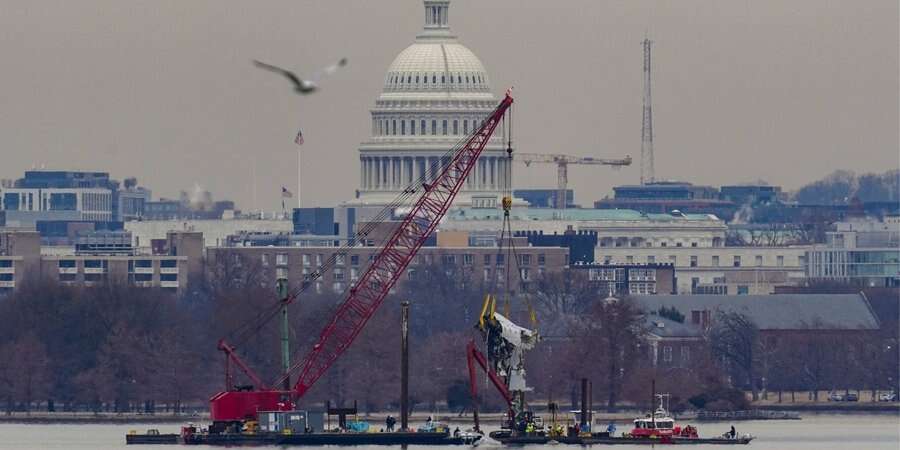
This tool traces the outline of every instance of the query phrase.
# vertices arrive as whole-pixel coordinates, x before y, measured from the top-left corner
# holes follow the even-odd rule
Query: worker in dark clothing
[[[390,415],[388,415],[386,419],[386,428],[388,432],[392,432],[394,431],[394,427],[396,423],[396,419],[394,418]]]
[[[736,431],[734,426],[732,425],[729,432],[731,440],[736,438]]]

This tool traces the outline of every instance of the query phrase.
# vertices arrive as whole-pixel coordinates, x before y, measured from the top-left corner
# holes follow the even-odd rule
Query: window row
[[[439,255],[421,254],[413,261],[413,265],[423,264],[428,265],[435,261],[433,258],[438,257],[440,262],[444,265],[454,265],[461,264],[465,266],[470,266],[474,264],[476,255],[472,254],[443,254]],[[326,254],[300,254],[303,275],[312,274],[312,268],[320,266],[325,262]],[[346,266],[349,258],[349,265],[354,267],[353,274],[360,265],[360,255],[334,255],[334,276],[344,272],[341,267]],[[530,266],[536,264],[541,267],[546,265],[546,254],[519,254],[517,257],[519,266]],[[507,258],[505,254],[490,253],[482,255],[483,265],[495,265],[499,267],[505,267]],[[288,266],[288,253],[275,253],[275,266]],[[268,267],[271,263],[269,253],[261,253],[260,260],[262,265]],[[277,267],[278,274],[287,274],[287,267]],[[234,263],[240,263],[241,255],[233,254]],[[375,254],[371,254],[367,256],[370,263],[373,259]]]
[[[654,245],[652,241],[645,240],[644,238],[636,237],[629,238],[627,237],[620,237],[616,238],[612,237],[604,237],[598,240],[598,246],[603,247],[653,247]],[[668,247],[670,246],[668,241],[663,241],[658,243],[658,247]],[[674,247],[684,247],[686,243],[680,242],[675,242]],[[696,248],[700,246],[698,242],[690,242],[690,247]],[[718,238],[713,238],[713,246],[718,247]]]
[[[456,86],[463,87],[471,86],[480,87],[487,87],[487,81],[483,74],[475,72],[456,72],[452,73],[428,73],[424,74],[400,73],[388,73],[387,85],[395,88],[412,87],[427,87],[431,86],[438,87]]]
[[[731,267],[742,267],[744,263],[744,258],[740,255],[732,255],[731,262]],[[710,267],[720,267],[722,263],[720,255],[710,255]],[[689,267],[697,267],[701,266],[699,257],[695,255],[689,255]],[[764,267],[764,255],[754,255],[753,262],[755,267]],[[785,267],[785,255],[776,255],[775,260],[775,266],[780,267]],[[678,255],[669,255],[667,262],[674,265],[678,264]],[[653,264],[657,262],[656,255],[647,255],[647,264]],[[805,258],[802,254],[797,256],[797,266],[803,266],[805,263]],[[628,263],[633,263],[634,259],[632,256],[627,256]],[[611,257],[607,256],[605,259],[606,263],[611,263]]]
[[[301,254],[300,257],[303,266],[312,266],[310,265],[321,266],[325,261],[325,254]],[[328,258],[334,258],[333,265],[340,266],[344,266],[347,262],[347,254],[333,254]],[[284,266],[288,265],[288,253],[277,253],[275,256],[275,265],[280,266]],[[261,264],[264,266],[270,266],[270,256],[267,252],[260,255]],[[350,264],[354,266],[359,266],[359,255],[350,255]],[[239,262],[240,255],[235,254],[235,263]]]
[[[373,126],[373,134],[379,136],[394,136],[398,135],[403,136],[429,135],[434,136],[441,135],[445,136],[450,135],[467,135],[471,132],[475,132],[481,121],[477,119],[404,119],[374,119]]]

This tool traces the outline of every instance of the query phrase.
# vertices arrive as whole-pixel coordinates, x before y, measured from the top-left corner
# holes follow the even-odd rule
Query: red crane
[[[507,403],[507,419],[508,423],[512,423],[515,419],[514,400],[504,381],[494,370],[489,364],[487,358],[477,348],[474,340],[470,340],[466,347],[467,363],[469,376],[470,392],[473,403],[473,411],[474,429],[480,432],[479,416],[477,406],[478,397],[476,371],[475,363],[477,363],[487,375],[492,383]]]
[[[423,192],[355,285],[350,288],[348,296],[338,307],[332,318],[322,331],[317,342],[304,358],[291,366],[281,378],[268,386],[238,357],[233,348],[222,340],[218,348],[226,354],[226,390],[213,396],[210,401],[211,418],[216,427],[255,418],[258,411],[292,410],[297,399],[304,395],[350,345],[376,311],[418,251],[446,213],[496,128],[513,102],[509,90],[496,109],[483,121],[481,125],[450,158],[435,179],[422,185]],[[253,388],[235,389],[231,380],[230,366],[232,362],[256,384]],[[290,375],[300,369],[298,379],[291,390],[274,388],[283,385]],[[283,301],[290,302],[296,297],[296,293]]]

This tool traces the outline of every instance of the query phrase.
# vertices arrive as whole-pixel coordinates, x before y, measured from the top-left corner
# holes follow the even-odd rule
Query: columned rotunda
[[[430,179],[435,178],[440,157],[467,135],[496,107],[498,101],[491,92],[488,75],[480,60],[452,34],[449,25],[449,0],[424,0],[424,29],[416,37],[415,42],[400,53],[388,68],[382,92],[371,111],[372,121],[372,137],[360,144],[360,187],[356,200],[348,203],[358,205],[383,205],[388,203],[411,182],[425,176]],[[498,127],[454,203],[459,206],[496,207],[505,187],[512,182],[506,178],[508,164],[501,137],[502,129]]]

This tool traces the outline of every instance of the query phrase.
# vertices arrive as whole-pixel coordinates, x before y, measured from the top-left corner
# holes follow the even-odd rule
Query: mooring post
[[[588,425],[588,430],[592,431],[593,417],[592,418],[593,412],[593,394],[592,381],[588,381],[588,401],[587,416],[588,416],[586,421]]]
[[[401,394],[400,398],[401,418],[401,431],[408,431],[408,417],[409,413],[408,404],[408,396],[409,366],[408,362],[409,356],[408,338],[409,326],[409,301],[404,301],[401,305]]]

